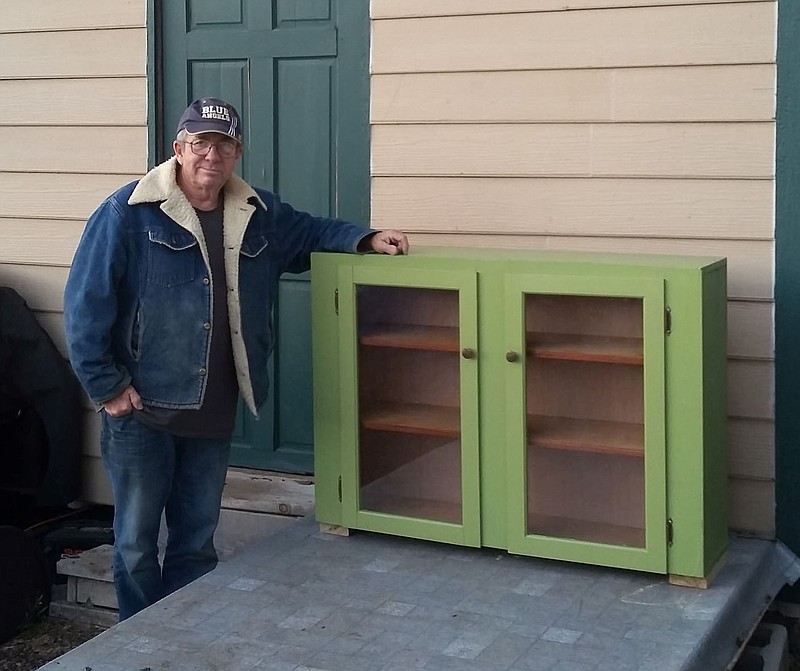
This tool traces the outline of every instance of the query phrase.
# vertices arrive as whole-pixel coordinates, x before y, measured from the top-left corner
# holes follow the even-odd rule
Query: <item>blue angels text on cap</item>
[[[185,110],[178,124],[177,132],[184,129],[191,134],[207,132],[214,132],[224,134],[240,142],[242,141],[241,120],[237,110],[230,104],[220,99],[207,97],[195,100]]]

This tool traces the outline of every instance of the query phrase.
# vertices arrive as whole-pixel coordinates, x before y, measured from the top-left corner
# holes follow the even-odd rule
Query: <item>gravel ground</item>
[[[40,621],[27,627],[15,637],[0,645],[0,671],[34,671],[41,666],[73,649],[102,632],[103,628],[96,625],[80,623],[60,618],[46,617]]]

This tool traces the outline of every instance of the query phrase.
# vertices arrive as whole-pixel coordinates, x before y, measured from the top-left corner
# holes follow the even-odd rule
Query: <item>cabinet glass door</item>
[[[515,499],[511,512],[515,550],[536,547],[536,552],[546,556],[650,570],[665,570],[666,544],[663,395],[664,391],[664,317],[663,282],[644,283],[604,278],[539,278],[530,281],[517,277],[509,290],[511,333],[506,357],[512,386],[519,400],[512,421],[520,447],[513,458]]]
[[[479,545],[479,520],[477,441],[477,360],[476,279],[474,273],[438,273],[421,280],[417,272],[402,285],[393,269],[392,284],[382,283],[383,278],[370,269],[355,268],[351,290],[341,302],[347,327],[354,329],[354,337],[341,340],[354,343],[355,351],[344,356],[356,363],[349,396],[355,409],[354,422],[345,424],[346,441],[353,440],[355,463],[343,470],[353,476],[343,482],[345,510],[351,507],[359,528],[460,543]]]

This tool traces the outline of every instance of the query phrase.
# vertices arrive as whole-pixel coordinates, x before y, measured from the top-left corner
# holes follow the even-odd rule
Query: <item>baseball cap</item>
[[[224,134],[242,143],[241,119],[236,109],[230,104],[218,98],[207,97],[195,100],[184,111],[178,124],[176,133],[184,129],[191,134],[207,132],[214,132]]]

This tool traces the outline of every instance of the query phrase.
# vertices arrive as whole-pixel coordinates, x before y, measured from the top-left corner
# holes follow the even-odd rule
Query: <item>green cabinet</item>
[[[316,517],[327,528],[359,529],[458,544],[502,548],[514,553],[655,572],[701,582],[720,564],[727,548],[726,437],[726,260],[710,258],[433,248],[414,249],[408,257],[316,253],[312,260]]]

